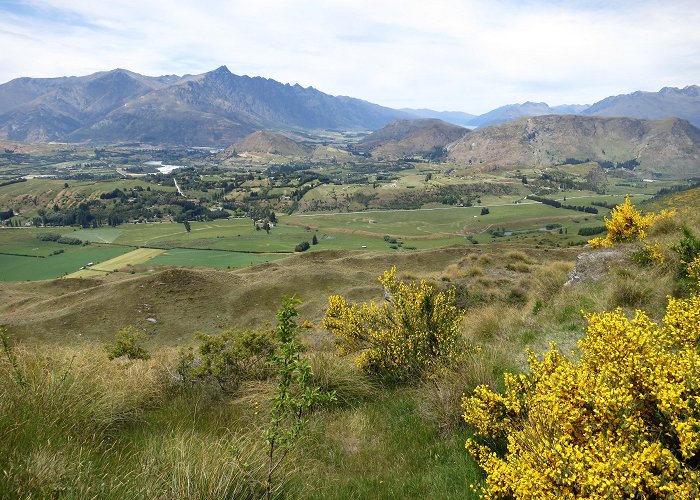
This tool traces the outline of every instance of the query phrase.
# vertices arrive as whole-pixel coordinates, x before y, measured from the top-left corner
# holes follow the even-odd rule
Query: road
[[[182,190],[180,188],[178,184],[176,179],[173,179],[174,183],[175,186],[178,192],[182,197],[186,197]]]

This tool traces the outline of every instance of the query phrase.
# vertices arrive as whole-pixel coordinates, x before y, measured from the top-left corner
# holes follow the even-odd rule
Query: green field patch
[[[119,228],[100,228],[96,229],[85,229],[77,231],[70,235],[71,236],[86,241],[97,243],[112,243],[124,232]]]
[[[0,254],[0,281],[40,280],[57,278],[76,271],[91,262],[96,264],[127,252],[129,249],[120,247],[95,245],[79,246],[61,245],[66,248],[64,253],[43,258],[28,257]]]
[[[270,255],[246,253],[210,250],[186,249],[171,249],[159,255],[148,261],[148,265],[159,266],[179,266],[194,267],[229,268],[241,267],[266,262],[277,259],[282,257],[282,255]]]
[[[41,241],[36,236],[42,233],[50,233],[67,234],[72,237],[72,231],[68,228],[35,229],[33,228],[6,228],[0,230],[0,253],[7,254],[24,256],[47,257],[53,253],[60,250],[67,251],[71,245],[60,244],[53,241]]]

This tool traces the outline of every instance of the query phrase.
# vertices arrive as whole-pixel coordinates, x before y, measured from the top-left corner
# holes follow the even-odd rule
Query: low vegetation
[[[323,322],[324,327],[340,338],[339,351],[341,355],[360,352],[354,361],[359,368],[392,381],[418,380],[428,371],[434,371],[439,365],[455,363],[466,353],[467,347],[460,333],[461,314],[455,304],[455,289],[440,292],[426,282],[414,283],[404,283],[397,279],[397,272],[395,266],[378,278],[384,289],[385,299],[380,305],[374,302],[349,305],[343,296],[331,295]]]
[[[586,336],[579,342],[580,357],[571,359],[554,346],[541,360],[530,354],[528,375],[506,375],[504,393],[497,393],[482,385],[463,401],[464,420],[476,429],[476,436],[467,441],[467,447],[487,473],[487,484],[477,490],[489,498],[524,498],[550,495],[568,497],[659,497],[694,498],[700,494],[697,464],[700,453],[700,411],[697,405],[700,384],[698,343],[700,339],[700,296],[687,299],[670,299],[662,324],[656,324],[640,309],[632,320],[628,319],[621,310],[588,315]]]
[[[697,214],[683,216],[684,227],[667,217],[644,229],[646,239],[624,238],[604,251],[612,256],[601,268],[585,266],[601,257],[598,249],[572,269],[581,249],[495,238],[492,245],[470,243],[430,250],[402,251],[401,228],[403,214],[391,214],[348,224],[358,214],[336,214],[335,227],[359,224],[376,235],[377,248],[354,252],[336,248],[322,217],[303,217],[285,246],[317,236],[318,246],[283,260],[236,270],[169,270],[158,273],[106,275],[99,280],[73,279],[3,285],[0,378],[0,497],[206,498],[463,498],[470,495],[536,497],[553,492],[578,496],[697,496],[698,425],[696,376],[698,316],[697,281],[700,267]],[[538,238],[563,238],[575,232],[573,222],[538,220]],[[264,238],[286,230],[281,216],[269,236],[248,220],[225,226]],[[128,229],[133,238],[173,231],[164,223]],[[282,294],[304,293],[305,304],[284,301],[274,327],[269,324]],[[190,243],[206,231],[221,231],[192,221]],[[22,251],[33,252],[39,240],[29,232]],[[492,206],[486,218],[500,225],[501,208]],[[446,216],[429,212],[437,224]],[[98,242],[79,249],[95,251]],[[544,358],[523,352],[545,352]]]

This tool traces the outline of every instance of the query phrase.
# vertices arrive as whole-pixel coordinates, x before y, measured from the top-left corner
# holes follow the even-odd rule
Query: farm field
[[[0,254],[0,281],[44,280],[57,278],[76,271],[89,262],[97,263],[111,259],[131,250],[125,247],[96,245],[82,246],[58,245],[65,249],[64,253],[47,257],[34,257]]]
[[[137,246],[159,247],[170,250],[166,255],[157,250],[146,259],[137,262],[109,263],[106,272],[126,265],[146,262],[150,265],[230,268],[271,260],[270,254],[291,254],[298,243],[311,240],[315,234],[319,243],[310,250],[345,249],[387,251],[405,251],[409,249],[426,249],[471,242],[488,243],[495,239],[489,232],[495,229],[507,232],[502,241],[551,237],[551,244],[564,246],[584,242],[587,238],[576,236],[580,227],[601,226],[604,210],[597,216],[525,201],[517,204],[490,205],[488,215],[481,215],[481,206],[406,210],[371,211],[367,212],[280,216],[278,224],[268,233],[255,229],[250,219],[236,219],[205,222],[192,222],[190,234],[185,231],[184,225],[175,223],[123,224],[116,228],[105,228],[74,230],[70,228],[8,229],[0,231],[0,253],[38,256],[50,259],[43,263],[32,257],[3,256],[3,280],[22,279],[48,279],[76,272],[89,261],[98,262],[127,253]],[[88,247],[65,245],[37,239],[37,234],[53,231],[93,243]],[[85,277],[104,274],[96,267],[71,276]],[[102,247],[93,259],[91,251],[108,244],[114,245],[106,255]],[[394,249],[384,236],[399,240],[401,245]],[[609,200],[609,197],[594,197],[585,201]],[[545,230],[548,225],[562,231]],[[63,255],[50,255],[62,249]],[[31,273],[25,271],[34,267]]]
[[[159,254],[145,263],[150,266],[173,266],[206,267],[222,269],[243,267],[279,259],[285,255],[244,253],[238,252],[211,250],[183,249],[170,249]]]
[[[41,241],[37,239],[37,235],[43,233],[49,233],[64,234],[72,232],[72,228],[55,228],[55,230],[39,230],[32,228],[4,228],[0,230],[0,253],[5,254],[42,257],[46,257],[56,250],[66,250],[67,245],[60,244],[52,241]]]
[[[67,278],[77,278],[103,276],[126,267],[144,263],[149,260],[164,252],[164,250],[145,248],[140,248],[108,260],[94,264],[88,268],[82,269],[68,275]]]

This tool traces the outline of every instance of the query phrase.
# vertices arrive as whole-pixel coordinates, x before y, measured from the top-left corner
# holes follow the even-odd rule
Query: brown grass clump
[[[551,300],[561,289],[568,278],[568,274],[573,267],[572,263],[561,261],[556,261],[542,265],[538,268],[533,275],[534,281],[534,290],[537,296],[544,300]]]
[[[513,250],[506,253],[504,257],[508,260],[515,262],[522,262],[527,264],[532,263],[528,255],[521,251],[517,250]]]
[[[513,262],[515,263],[510,263],[506,264],[505,269],[516,272],[525,273],[529,273],[530,271],[530,267],[527,263],[523,262]]]
[[[464,319],[464,331],[468,339],[478,342],[490,341],[507,338],[511,333],[521,327],[524,323],[525,317],[522,307],[514,307],[502,304],[491,304],[472,311],[468,311]]]

